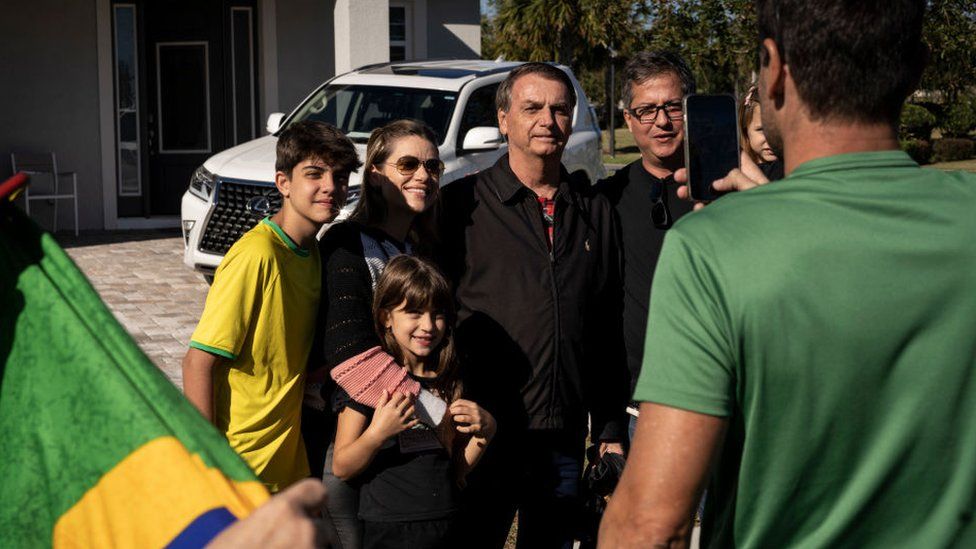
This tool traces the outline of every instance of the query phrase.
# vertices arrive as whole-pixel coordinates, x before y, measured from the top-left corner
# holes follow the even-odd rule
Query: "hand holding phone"
[[[686,173],[691,200],[698,201],[713,201],[726,193],[713,189],[712,182],[725,177],[732,170],[739,167],[740,157],[736,102],[731,95],[705,95],[694,94],[684,97],[684,141]]]

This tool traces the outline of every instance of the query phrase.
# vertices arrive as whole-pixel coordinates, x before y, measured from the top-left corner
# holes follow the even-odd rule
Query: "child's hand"
[[[471,401],[462,399],[458,399],[451,404],[449,408],[449,412],[452,416],[458,431],[462,433],[470,434],[474,436],[487,439],[491,439],[494,435],[496,430],[496,424],[492,415],[477,404]]]
[[[413,397],[397,392],[391,397],[385,389],[379,400],[368,430],[373,432],[380,440],[385,440],[417,425],[419,420],[414,417]]]

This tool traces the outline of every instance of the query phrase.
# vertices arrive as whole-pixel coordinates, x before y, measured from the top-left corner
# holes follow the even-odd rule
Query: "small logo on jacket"
[[[587,252],[589,252],[591,249],[590,244],[588,239],[587,238],[584,242],[584,247]]]

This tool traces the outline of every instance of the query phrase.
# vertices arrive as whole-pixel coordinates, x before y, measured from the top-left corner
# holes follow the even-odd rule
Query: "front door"
[[[181,196],[186,191],[190,174],[212,154],[255,137],[255,13],[253,0],[141,0],[115,3],[116,81],[126,72],[117,60],[125,58],[124,51],[130,43],[138,60],[136,70],[129,68],[128,72],[138,75],[138,84],[128,86],[140,90],[136,107],[139,131],[136,143],[126,142],[123,129],[119,129],[119,180],[118,217],[179,215]],[[135,18],[130,25],[135,35],[127,41],[123,35],[128,28],[120,14]],[[138,166],[126,165],[125,160],[132,164],[133,149],[139,151]],[[124,110],[116,98],[120,120]]]

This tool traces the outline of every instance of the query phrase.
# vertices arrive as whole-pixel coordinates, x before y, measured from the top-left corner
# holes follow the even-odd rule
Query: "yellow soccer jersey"
[[[300,426],[305,367],[312,343],[320,293],[321,269],[317,247],[306,250],[299,247],[268,217],[245,234],[231,247],[218,268],[201,318],[189,346],[226,358],[213,372],[215,424],[271,491],[278,491],[307,476],[309,472]]]

